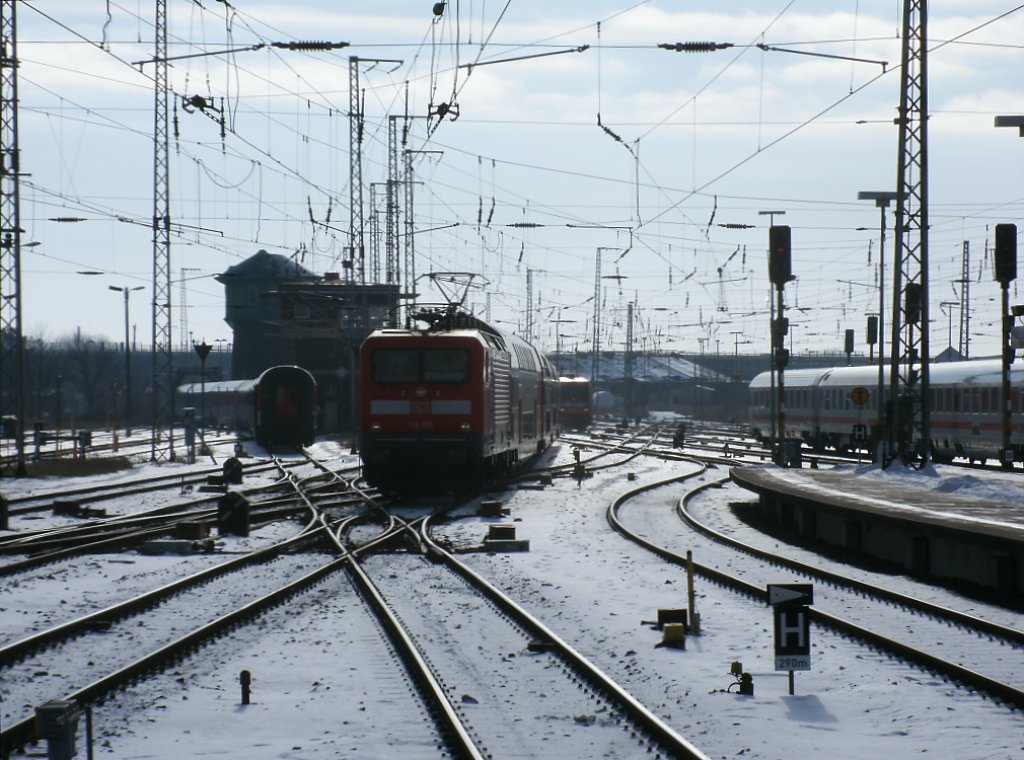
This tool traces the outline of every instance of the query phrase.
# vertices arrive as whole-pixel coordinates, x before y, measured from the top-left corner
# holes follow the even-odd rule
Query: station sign
[[[806,607],[792,607],[783,606],[774,608],[775,654],[775,671],[806,671],[811,669],[810,646],[810,617]]]
[[[775,671],[806,671],[811,669],[810,646],[810,617],[807,606],[813,603],[813,584],[768,584],[767,589],[768,603],[773,607],[774,619]]]
[[[869,402],[870,395],[868,389],[861,386],[853,388],[850,392],[850,398],[851,402],[857,405],[863,405]]]

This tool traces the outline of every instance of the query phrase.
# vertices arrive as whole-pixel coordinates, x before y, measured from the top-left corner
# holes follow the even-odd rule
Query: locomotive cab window
[[[373,353],[372,362],[372,376],[374,381],[378,383],[414,383],[418,381],[418,351],[414,349],[379,349]]]
[[[470,370],[470,356],[468,351],[463,349],[428,349],[423,352],[423,382],[430,383],[463,383],[468,381]]]
[[[375,383],[388,384],[445,383],[451,384],[468,382],[470,372],[470,353],[464,349],[380,349],[374,352],[372,359],[372,378]]]

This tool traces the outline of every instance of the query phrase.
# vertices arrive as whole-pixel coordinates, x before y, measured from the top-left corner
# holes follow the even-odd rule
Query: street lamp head
[[[1020,136],[1024,136],[1024,115],[998,115],[994,117],[994,127],[1014,127],[1018,128]]]
[[[874,200],[877,207],[882,208],[887,208],[890,202],[898,199],[898,193],[894,191],[858,191],[858,200]]]

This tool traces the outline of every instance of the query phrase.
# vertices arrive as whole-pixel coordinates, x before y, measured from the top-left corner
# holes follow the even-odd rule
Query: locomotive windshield
[[[374,352],[372,360],[372,374],[374,382],[383,383],[414,383],[418,381],[418,351],[414,349],[382,349]]]
[[[463,349],[428,349],[423,352],[423,383],[460,383],[465,382],[469,379],[470,361],[469,352]]]
[[[445,383],[463,383],[469,381],[470,365],[470,353],[464,349],[378,349],[372,355],[372,378],[375,382],[383,384]]]
[[[564,401],[585,402],[590,402],[590,390],[589,385],[581,383],[565,383],[560,389],[561,396]]]

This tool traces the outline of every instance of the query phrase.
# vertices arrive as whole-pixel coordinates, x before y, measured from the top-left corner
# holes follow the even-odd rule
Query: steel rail
[[[316,582],[345,566],[346,558],[337,558],[293,581],[173,641],[121,668],[68,695],[63,699],[83,705],[99,700],[116,690],[180,659],[199,646],[312,586]],[[10,726],[0,734],[0,758],[15,749],[37,739],[35,717],[25,719]]]
[[[106,626],[131,616],[191,587],[199,585],[246,566],[260,562],[270,561],[291,548],[311,541],[322,528],[310,522],[297,535],[179,579],[120,603],[115,604],[0,647],[0,667],[6,667],[41,649],[54,645],[69,638],[89,632],[100,626]]]
[[[1024,631],[894,591],[831,572],[792,558],[781,557],[727,536],[700,522],[686,508],[686,504],[681,500],[675,508],[679,516],[692,527],[712,539],[755,557],[805,574],[834,585],[851,588],[865,595],[877,597],[930,615],[938,619],[951,622],[991,636],[997,636],[1018,645],[1024,645]]]
[[[808,612],[810,619],[819,624],[850,636],[885,651],[991,695],[1017,707],[1024,708],[1024,691],[1015,687],[897,641],[810,606]],[[743,580],[693,561],[694,570],[715,583],[730,588],[767,603],[767,590]],[[613,527],[632,541],[674,564],[685,566],[687,562],[685,557],[648,541],[628,531],[618,522],[609,521]],[[701,492],[728,482],[728,477],[703,484],[683,495],[679,502],[684,504]],[[619,496],[609,507],[609,511],[616,510],[633,495],[650,487],[643,487]]]
[[[483,760],[488,756],[481,752],[450,701],[444,688],[437,680],[424,657],[369,577],[359,564],[355,554],[410,529],[409,525],[403,521],[392,519],[380,537],[356,550],[349,551],[344,546],[339,534],[348,525],[364,516],[352,516],[343,522],[330,537],[342,554],[347,572],[357,590],[363,597],[371,611],[380,623],[429,708],[450,752],[456,757],[471,760]]]
[[[485,579],[436,543],[430,536],[430,518],[424,518],[420,526],[420,531],[430,556],[444,563],[473,586],[477,588],[500,609],[514,619],[536,638],[552,645],[564,659],[598,691],[617,704],[665,750],[674,757],[698,760],[708,760],[708,756],[675,731],[584,656],[559,637],[549,628]]]

